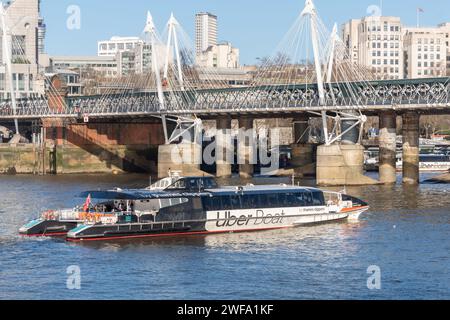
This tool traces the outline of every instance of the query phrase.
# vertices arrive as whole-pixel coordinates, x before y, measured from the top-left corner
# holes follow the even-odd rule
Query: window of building
[[[11,60],[12,58],[12,63],[22,64],[27,62],[25,55],[26,51],[26,45],[25,36],[17,35],[13,35],[12,37],[11,50],[12,55]]]
[[[5,91],[5,75],[4,73],[0,73],[0,91]]]
[[[21,73],[19,73],[18,76],[18,90],[20,91],[24,91],[25,89],[25,75]]]

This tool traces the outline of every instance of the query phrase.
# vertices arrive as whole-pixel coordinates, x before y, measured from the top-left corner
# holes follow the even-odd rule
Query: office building
[[[342,29],[344,42],[346,46],[348,54],[352,62],[368,68],[377,79],[400,79],[404,78],[403,56],[403,32],[400,17],[377,17],[371,16],[360,19],[355,19],[351,20],[344,25]]]
[[[217,16],[210,13],[203,12],[196,14],[195,26],[196,30],[195,29],[196,37],[196,54],[198,55],[207,50],[211,46],[217,45],[218,34],[217,29],[218,31]]]

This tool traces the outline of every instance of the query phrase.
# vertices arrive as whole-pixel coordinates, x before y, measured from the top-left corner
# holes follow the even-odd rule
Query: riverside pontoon
[[[369,209],[366,203],[353,197],[340,193],[323,191],[315,188],[280,185],[225,187],[219,187],[212,177],[178,177],[166,178],[146,189],[95,191],[84,192],[81,196],[89,198],[106,200],[93,207],[103,206],[101,212],[84,212],[76,226],[67,233],[67,241],[86,241],[182,235],[192,235],[267,230],[294,227],[310,224],[358,218],[360,214]]]

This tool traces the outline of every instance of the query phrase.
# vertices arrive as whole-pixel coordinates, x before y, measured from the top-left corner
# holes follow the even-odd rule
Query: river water
[[[74,206],[83,201],[73,196],[84,190],[117,187],[142,187],[149,184],[146,176],[0,176],[0,299],[439,299],[450,299],[450,184],[423,184],[418,187],[388,186],[374,186],[347,188],[348,193],[360,197],[371,205],[371,209],[356,223],[335,223],[285,230],[254,233],[214,235],[171,239],[143,240],[88,244],[74,244],[52,239],[25,239],[16,235],[19,227],[46,209]],[[372,266],[379,269],[380,289],[369,289],[367,283],[369,276],[367,269]],[[75,283],[69,272],[72,265],[80,272],[80,289],[68,289]],[[289,183],[289,179],[255,179],[253,183]],[[301,183],[311,185],[312,180]]]

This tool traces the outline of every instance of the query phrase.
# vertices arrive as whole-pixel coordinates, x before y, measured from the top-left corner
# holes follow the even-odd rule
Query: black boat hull
[[[76,222],[65,222],[53,220],[35,220],[24,226],[19,230],[19,234],[23,236],[36,237],[55,237],[62,236],[60,237],[66,236],[69,231],[77,227],[78,223]]]

